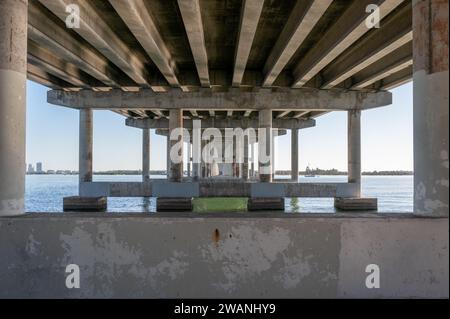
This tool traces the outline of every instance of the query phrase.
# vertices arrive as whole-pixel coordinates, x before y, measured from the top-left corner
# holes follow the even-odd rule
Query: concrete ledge
[[[63,197],[63,210],[66,211],[105,211],[107,208],[107,197],[91,197],[74,196],[70,197]]]
[[[326,197],[330,198],[337,197],[354,197],[358,189],[354,183],[296,183],[283,180],[270,183],[265,183],[250,181],[245,182],[237,180],[199,180],[198,182],[186,181],[178,183],[170,182],[166,180],[151,180],[147,182],[85,182],[80,185],[80,195],[85,196],[131,197],[256,197]]]
[[[392,214],[388,217],[372,214],[363,215],[347,213],[318,217],[313,214],[268,214],[256,212],[243,214],[236,213],[214,214],[215,218],[205,218],[203,214],[188,213],[123,215],[86,213],[78,215],[68,213],[48,214],[27,214],[22,217],[0,217],[0,298],[315,298],[417,298],[424,297],[447,298],[449,293],[448,218],[419,218],[410,214]],[[67,275],[65,271],[68,264],[77,264],[80,269],[81,289],[67,289],[65,283]],[[370,264],[377,264],[380,269],[381,283],[379,289],[367,289],[365,282],[368,275],[365,268]]]
[[[377,198],[346,198],[336,197],[334,200],[334,207],[340,210],[355,210],[359,211],[370,210],[377,210],[378,206],[377,205]]]
[[[192,211],[193,207],[192,200],[192,198],[173,198],[175,197],[168,198],[161,197],[157,198],[157,211]]]
[[[285,206],[284,205],[284,198],[280,197],[261,197],[257,198],[249,198],[247,206],[248,211],[256,211],[261,210],[265,211],[278,210],[284,210]]]

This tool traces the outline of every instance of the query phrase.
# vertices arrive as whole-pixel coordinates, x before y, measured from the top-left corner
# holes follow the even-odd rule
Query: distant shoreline
[[[362,176],[409,176],[413,175],[413,171],[406,171],[401,170],[397,171],[380,171],[362,172]],[[93,175],[141,175],[143,171],[135,170],[125,171],[118,170],[120,171],[106,171],[94,172]],[[346,176],[348,172],[343,172],[339,171],[332,169],[334,170],[313,170],[312,174],[319,176]],[[38,172],[25,173],[28,175],[78,175],[78,172],[70,171],[62,171],[60,172]],[[166,171],[151,171],[149,175],[167,175]],[[278,170],[280,171],[276,171],[276,175],[291,175],[291,171]],[[300,171],[298,175],[306,175],[306,171]]]

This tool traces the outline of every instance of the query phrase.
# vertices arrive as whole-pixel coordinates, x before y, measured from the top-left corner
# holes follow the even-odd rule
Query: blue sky
[[[362,171],[383,170],[413,170],[412,81],[393,90],[393,105],[362,112]],[[47,88],[28,80],[27,85],[27,143],[26,162],[30,163],[43,162],[43,169],[63,169],[78,170],[78,111],[45,103]],[[109,111],[94,111],[94,170],[133,169],[141,169],[141,149],[142,137],[141,130],[125,126],[125,117]],[[335,168],[346,171],[347,167],[347,147],[346,143],[347,127],[346,112],[333,112],[316,119],[316,127],[300,130],[299,143],[300,170],[308,165],[325,169]],[[156,136],[152,130],[151,137],[151,170],[166,169],[166,137]],[[277,138],[276,146],[277,150],[275,162],[276,169],[290,169],[290,132],[289,134]]]

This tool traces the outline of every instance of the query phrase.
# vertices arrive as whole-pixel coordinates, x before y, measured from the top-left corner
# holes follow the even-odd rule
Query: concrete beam
[[[35,82],[53,89],[59,89],[63,88],[72,87],[71,84],[58,78],[36,66],[29,63],[27,65],[27,78],[30,80]]]
[[[353,2],[351,6],[344,12],[327,32],[322,36],[320,40],[297,64],[294,69],[293,74],[295,79],[292,87],[301,87],[310,80],[325,67],[354,43],[362,36],[370,30],[366,25],[366,20],[369,15],[366,11],[366,7],[370,4],[374,4],[379,6],[381,20],[403,2],[403,0],[361,0]]]
[[[144,61],[137,57],[133,50],[126,45],[102,18],[89,1],[79,0],[39,0],[44,6],[63,21],[65,21],[67,17],[66,7],[71,4],[79,5],[80,9],[80,28],[72,29],[76,32],[130,77],[133,81],[143,87],[149,87],[147,68]]]
[[[278,76],[292,57],[332,2],[332,0],[322,0],[318,1],[310,0],[298,1],[293,10],[267,60],[264,67],[263,72],[265,77],[262,86],[272,86]]]
[[[196,66],[200,82],[202,87],[210,87],[210,82],[208,66],[208,60],[205,41],[199,0],[178,0],[178,4],[182,17],[192,53]]]
[[[155,64],[161,72],[167,81],[172,86],[180,86],[176,75],[177,71],[175,62],[156,27],[154,20],[147,9],[144,0],[130,0],[126,1],[120,0],[108,0],[111,4]]]
[[[221,129],[230,128],[236,128],[238,127],[243,129],[250,128],[258,128],[258,119],[251,119],[247,118],[237,119],[213,119],[210,118],[206,119],[202,119],[201,122],[202,127],[206,128],[213,127]],[[126,118],[126,125],[128,126],[143,129],[169,129],[169,119],[152,119],[148,118],[142,119]],[[315,120],[311,119],[273,119],[272,126],[273,128],[292,129],[301,129],[315,126]],[[193,129],[193,119],[184,119],[183,123],[183,127],[187,129]]]
[[[341,55],[329,65],[322,70],[321,75],[322,83],[321,88],[326,89],[332,88],[351,76],[362,70],[403,46],[412,40],[412,12],[410,4],[406,4],[400,9],[387,17],[380,22],[380,28],[374,30],[361,39]]]
[[[118,87],[121,85],[131,85],[127,79],[125,82],[121,73],[110,65],[108,60],[96,51],[76,39],[64,28],[53,22],[48,13],[44,12],[39,7],[36,1],[30,1],[28,8],[29,12],[28,25],[28,37],[40,46],[46,48],[63,60],[71,63],[98,80],[102,82],[107,86]]]
[[[74,87],[84,88],[99,87],[104,86],[104,84],[84,73],[74,65],[61,59],[49,51],[36,45],[33,41],[28,41],[28,62],[33,65],[56,77],[69,83]]]
[[[355,90],[364,88],[393,74],[413,64],[412,53],[412,40],[402,47],[360,71],[351,77],[349,89],[355,89]]]
[[[238,86],[241,84],[250,52],[257,27],[264,3],[264,0],[244,0],[242,4],[240,23],[238,41],[236,48],[235,60],[232,84],[234,86]]]
[[[241,110],[258,110],[262,109],[281,110],[336,110],[367,109],[392,104],[392,94],[388,92],[367,92],[305,89],[291,89],[272,92],[270,89],[260,89],[259,91],[243,92],[238,89],[231,89],[226,92],[215,92],[209,89],[201,89],[195,92],[183,92],[177,89],[172,89],[167,92],[157,93],[145,88],[137,92],[125,92],[121,90],[115,89],[108,92],[97,92],[90,90],[84,90],[77,92],[68,92],[57,90],[52,90],[47,93],[47,101],[52,104],[75,108],[114,109],[132,109],[136,108],[167,109]]]
[[[373,86],[380,89],[385,90],[390,90],[396,87],[406,83],[412,81],[413,77],[413,67],[414,66],[410,65],[408,66],[402,70],[396,72],[396,73],[392,74],[378,82],[374,83]]]

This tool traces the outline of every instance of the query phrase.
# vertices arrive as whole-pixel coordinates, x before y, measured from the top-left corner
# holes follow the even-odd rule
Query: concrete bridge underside
[[[2,297],[266,297],[431,297],[448,298],[448,216],[449,208],[448,109],[448,0],[320,0],[316,1],[200,0],[157,1],[133,0],[2,0],[0,4],[0,187],[0,282]],[[102,109],[117,112],[143,131],[143,170],[148,172],[148,129],[158,129],[163,134],[198,119],[228,123],[245,120],[253,126],[297,131],[331,110],[348,112],[348,182],[339,187],[356,187],[352,196],[359,196],[361,172],[360,142],[361,111],[390,104],[392,96],[387,90],[414,79],[414,214],[391,216],[358,214],[305,217],[298,213],[288,217],[278,214],[207,215],[102,216],[61,214],[53,216],[31,214],[14,218],[24,213],[26,78],[50,87],[47,100],[51,103],[80,110],[80,187],[100,188],[110,194],[136,191],[165,192],[164,187],[197,185],[199,193],[215,189],[205,181],[183,183],[182,165],[170,166],[170,181],[143,180],[139,185],[98,184],[92,183],[92,111]],[[260,174],[257,182],[239,182],[249,193],[275,190],[302,192],[302,183],[272,183],[272,174]],[[83,288],[70,291],[64,287],[64,266],[76,262],[82,269]],[[382,272],[382,288],[369,290],[364,287],[365,267],[372,263],[380,264]],[[67,4],[77,4],[80,9],[80,27],[71,29],[65,26]],[[380,28],[367,28],[368,4],[379,5]],[[339,190],[337,185],[312,185],[333,195]],[[298,135],[293,134],[292,149],[298,149]]]

